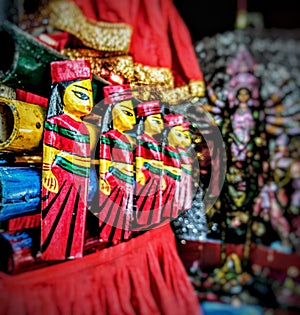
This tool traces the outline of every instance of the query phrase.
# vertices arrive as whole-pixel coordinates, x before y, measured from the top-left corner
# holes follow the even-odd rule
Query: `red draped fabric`
[[[11,276],[0,273],[0,314],[13,315],[19,315],[28,314],[32,315],[49,314],[53,315],[86,314],[100,314],[119,315],[128,314],[151,315],[195,315],[201,313],[196,295],[188,279],[183,265],[178,257],[174,236],[169,224],[147,232],[138,237],[131,240],[86,256],[80,259],[69,261],[37,270],[26,272],[22,274]]]
[[[203,75],[193,48],[191,36],[188,29],[172,1],[173,0],[106,0],[102,1],[92,0],[74,0],[86,17],[98,21],[102,21],[116,23],[120,22],[129,24],[133,27],[133,31],[129,55],[132,55],[135,62],[144,65],[154,67],[164,67],[169,69],[173,72],[175,87],[185,85],[192,81],[203,81]]]

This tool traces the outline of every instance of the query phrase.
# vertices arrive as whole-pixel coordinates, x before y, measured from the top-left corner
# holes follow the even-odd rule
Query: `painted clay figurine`
[[[100,190],[99,195],[99,214],[100,236],[100,241],[111,242],[114,244],[127,240],[131,237],[131,229],[133,206],[134,185],[133,152],[135,145],[135,138],[125,132],[131,131],[136,123],[136,119],[132,99],[131,91],[126,90],[127,86],[109,86],[104,88],[105,100],[107,108],[103,118],[102,129],[100,137],[100,161],[99,170],[100,174],[99,185]]]
[[[52,86],[44,128],[42,183],[42,211],[41,244],[42,260],[61,260],[82,257],[83,253],[84,234],[87,206],[90,163],[90,138],[88,129],[81,119],[92,110],[93,104],[90,63],[86,60],[80,60],[74,61],[68,60],[51,63]]]
[[[193,160],[191,155],[189,151],[190,145],[191,147],[192,142],[189,129],[191,124],[188,122],[183,122],[181,126],[183,135],[182,140],[180,144],[177,148],[180,156],[181,162],[181,178],[177,196],[178,198],[178,206],[180,211],[185,210],[191,209],[194,194],[193,191],[193,187],[192,166]]]
[[[161,136],[164,126],[160,104],[159,100],[152,100],[154,101],[143,102],[137,105],[137,115],[139,119],[137,134],[137,146],[135,151],[136,173],[136,219],[137,229],[144,229],[152,225],[160,223],[161,215],[163,183],[163,158],[161,140],[158,136]]]
[[[164,173],[163,177],[166,183],[166,187],[163,193],[163,207],[162,216],[166,219],[176,218],[178,215],[179,206],[177,202],[177,198],[175,198],[175,194],[178,190],[178,185],[180,185],[181,173],[181,165],[180,156],[177,149],[181,142],[185,137],[182,131],[182,124],[184,121],[184,116],[180,114],[169,114],[164,116],[165,127],[163,143]]]

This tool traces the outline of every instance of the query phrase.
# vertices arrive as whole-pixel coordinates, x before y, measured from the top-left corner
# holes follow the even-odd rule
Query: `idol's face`
[[[241,88],[241,90],[240,88],[237,94],[237,99],[242,103],[243,103],[247,102],[250,98],[251,96],[249,90],[245,88]]]
[[[73,115],[77,117],[81,117],[86,115],[90,113],[93,107],[93,102],[92,87],[91,80],[87,79],[86,80],[78,81],[73,83],[66,87],[65,92],[63,98],[64,107],[64,111]]]
[[[133,107],[132,101],[130,100],[125,100],[120,102],[115,105],[112,111],[112,116],[114,129],[116,129],[120,131],[120,132],[132,129],[136,123],[136,119]]]
[[[161,114],[152,114],[154,115],[150,115],[145,119],[144,126],[145,132],[150,135],[160,134],[163,130],[164,126],[163,120]]]

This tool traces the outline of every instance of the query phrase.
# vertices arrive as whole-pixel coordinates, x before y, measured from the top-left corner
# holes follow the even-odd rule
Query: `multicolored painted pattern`
[[[137,226],[136,229],[144,229],[154,224],[158,224],[161,220],[162,196],[163,191],[162,188],[163,162],[162,146],[158,141],[146,134],[143,134],[137,137],[137,146],[135,152],[136,158],[143,158],[143,166],[142,171],[145,177],[146,183],[143,185],[136,181],[136,188],[135,192],[136,196],[136,222]]]
[[[101,170],[101,163],[100,166],[100,173],[104,173],[104,179],[108,182],[111,191],[109,197],[100,190],[99,201],[99,215],[100,237],[101,241],[119,242],[129,239],[131,235],[131,227],[133,208],[134,180],[133,167],[133,150],[126,136],[117,130],[112,130],[100,136],[100,160],[107,160],[111,163],[107,172]]]
[[[42,190],[42,218],[41,249],[43,259],[47,260],[51,259],[62,260],[72,257],[77,258],[82,256],[83,242],[83,237],[85,226],[85,217],[87,209],[88,188],[90,159],[90,150],[89,133],[84,123],[73,120],[67,115],[64,114],[51,118],[45,122],[44,141],[44,145],[53,148],[58,152],[51,166],[51,170],[58,180],[59,189],[57,193],[48,191],[43,185]]]

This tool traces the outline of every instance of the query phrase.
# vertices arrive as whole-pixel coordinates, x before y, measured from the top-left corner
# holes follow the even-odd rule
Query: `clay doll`
[[[184,116],[180,114],[169,114],[164,116],[165,127],[164,134],[163,144],[164,166],[164,173],[163,177],[167,186],[163,192],[163,209],[162,214],[163,218],[176,218],[178,214],[179,207],[177,198],[175,198],[175,194],[180,184],[181,174],[181,167],[180,156],[178,152],[177,148],[181,143],[185,137],[182,131],[182,124],[184,121]]]
[[[135,145],[135,139],[125,132],[132,130],[136,123],[136,119],[132,99],[132,95],[130,91],[126,90],[128,86],[123,86],[110,86],[104,87],[105,103],[107,108],[103,118],[102,131],[100,137],[100,163],[99,167],[100,177],[99,188],[100,186],[99,201],[100,210],[99,214],[100,240],[116,244],[122,241],[128,240],[131,236],[131,228],[133,208],[134,182],[133,157],[133,152]]]
[[[51,64],[52,86],[44,128],[43,152],[42,187],[42,212],[41,235],[41,244],[42,260],[61,260],[82,257],[88,194],[88,186],[90,170],[90,138],[88,130],[82,119],[86,115],[92,110],[93,104],[90,63],[86,60],[69,60],[53,62]]]
[[[160,222],[161,216],[162,199],[163,177],[163,158],[161,142],[159,138],[156,137],[162,134],[164,126],[159,100],[152,100],[154,101],[143,102],[137,105],[137,116],[139,117],[139,121],[137,133],[137,146],[135,151],[136,171],[136,219],[137,229],[144,229],[152,225]]]
[[[183,122],[181,126],[182,132],[184,136],[180,144],[177,148],[180,156],[181,162],[181,170],[182,170],[180,183],[179,187],[177,196],[178,198],[178,202],[179,210],[186,210],[191,209],[192,205],[193,195],[193,189],[192,164],[193,160],[189,151],[189,146],[190,148],[192,142],[189,130],[190,126],[189,122]]]

